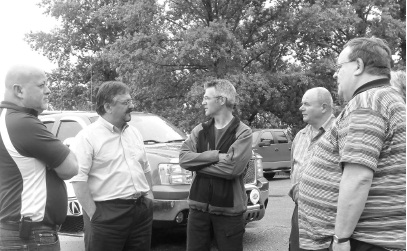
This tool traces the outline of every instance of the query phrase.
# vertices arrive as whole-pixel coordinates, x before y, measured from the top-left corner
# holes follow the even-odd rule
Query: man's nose
[[[51,92],[48,86],[45,86],[45,94],[50,94]]]
[[[337,79],[338,72],[336,70],[333,76],[334,79]]]

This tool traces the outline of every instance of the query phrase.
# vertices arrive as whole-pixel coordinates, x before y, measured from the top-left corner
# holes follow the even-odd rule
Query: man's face
[[[358,66],[357,61],[350,61],[348,56],[351,52],[351,47],[346,47],[340,54],[337,61],[337,69],[333,77],[337,80],[338,84],[338,93],[339,97],[341,97],[346,101],[350,100],[354,92],[354,86],[353,74],[355,70],[356,70]]]
[[[302,99],[302,104],[300,108],[299,109],[302,113],[303,117],[303,121],[307,123],[312,125],[317,124],[322,119],[323,115],[323,108],[322,103],[318,102],[318,98],[317,93],[311,90],[312,91],[307,91],[304,95]]]
[[[127,94],[120,94],[115,96],[111,105],[112,113],[113,120],[123,124],[130,121],[131,119],[131,112],[134,108],[131,97],[129,93],[125,93]]]
[[[214,87],[210,87],[206,89],[205,92],[203,99],[202,104],[204,107],[206,116],[212,116],[214,115],[220,110],[221,106],[219,102],[218,101],[219,98],[221,98],[219,95],[218,96]]]
[[[44,73],[41,74],[39,74],[30,81],[26,83],[21,85],[22,99],[23,106],[29,108],[34,109],[40,113],[48,108],[48,95],[51,93],[47,85],[47,79]]]

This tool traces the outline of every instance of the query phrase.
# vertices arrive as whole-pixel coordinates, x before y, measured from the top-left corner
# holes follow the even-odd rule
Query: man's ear
[[[354,73],[354,75],[361,75],[364,71],[364,63],[362,59],[358,58],[356,60],[357,65],[357,69]]]
[[[222,101],[220,103],[222,105],[226,104],[226,98],[222,96],[222,95],[220,100]],[[219,99],[218,100],[219,100]]]
[[[106,112],[107,113],[111,113],[112,111],[111,112],[111,107],[110,103],[106,103],[104,104],[104,108]]]
[[[14,95],[20,98],[23,98],[23,90],[22,86],[18,84],[14,84],[13,87],[13,89]]]
[[[325,103],[323,103],[322,106],[322,113],[326,113],[328,110],[327,111],[328,105]]]

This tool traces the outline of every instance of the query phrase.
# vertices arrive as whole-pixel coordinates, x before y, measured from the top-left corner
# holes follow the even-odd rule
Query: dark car
[[[253,140],[252,147],[253,151],[259,154],[263,157],[263,168],[264,176],[269,179],[273,178],[277,172],[291,172],[291,150],[292,142],[291,138],[287,132],[283,129],[253,129]]]
[[[143,137],[147,155],[152,171],[154,202],[153,227],[158,228],[180,226],[185,226],[187,221],[189,208],[187,201],[192,177],[192,173],[180,167],[178,158],[181,145],[186,138],[184,133],[168,121],[159,116],[150,113],[132,112],[132,118],[129,123],[137,128]],[[253,154],[253,158],[249,162],[244,179],[248,199],[245,217],[247,222],[263,219],[268,202],[269,188],[268,182],[263,176],[261,155]],[[99,116],[93,112],[52,112],[40,115],[40,119],[55,136],[68,145],[80,130],[97,120]],[[83,225],[82,214],[82,208],[75,196],[71,184],[67,180],[68,196],[68,216],[60,232],[82,234]]]

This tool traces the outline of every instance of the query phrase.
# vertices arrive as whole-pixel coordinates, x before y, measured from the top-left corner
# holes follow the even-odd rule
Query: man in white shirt
[[[131,100],[129,88],[121,82],[111,81],[103,84],[97,94],[97,112],[101,117],[95,122],[84,129],[77,135],[71,148],[78,158],[79,168],[78,175],[73,178],[72,182],[76,195],[84,210],[85,246],[86,250],[102,250],[106,251],[129,250],[150,250],[153,210],[152,182],[150,166],[147,159],[142,137],[137,129],[127,124],[131,119],[131,112],[134,107]]]

